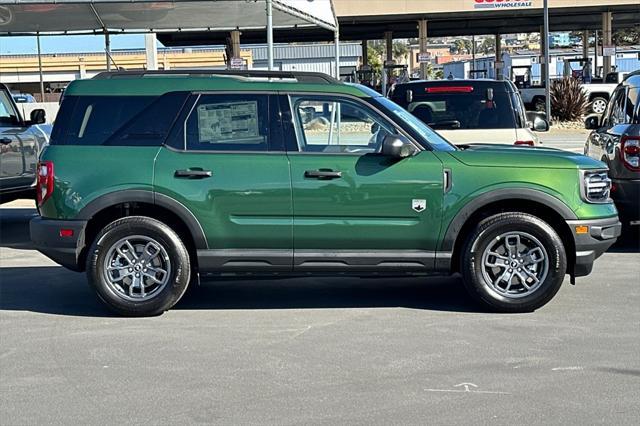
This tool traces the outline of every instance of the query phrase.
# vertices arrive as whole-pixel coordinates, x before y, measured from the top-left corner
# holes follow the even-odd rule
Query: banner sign
[[[519,0],[474,0],[474,9],[507,9],[514,8],[533,7],[533,1]]]

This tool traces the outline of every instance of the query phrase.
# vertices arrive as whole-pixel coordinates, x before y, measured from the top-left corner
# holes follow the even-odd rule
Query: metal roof
[[[101,33],[107,31],[112,33],[127,32],[161,32],[166,31],[177,32],[191,30],[210,31],[208,30],[227,31],[235,29],[255,29],[263,32],[266,25],[265,10],[265,0],[62,0],[0,0],[0,35],[35,34],[62,34]],[[320,27],[326,30],[335,30],[336,25],[331,0],[272,0],[274,28]]]

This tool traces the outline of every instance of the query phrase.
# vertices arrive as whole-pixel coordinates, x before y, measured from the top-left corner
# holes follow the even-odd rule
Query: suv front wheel
[[[566,253],[562,241],[555,230],[549,224],[530,214],[513,212],[497,214],[481,221],[472,232],[465,245],[461,269],[466,287],[470,294],[493,310],[500,312],[530,312],[546,304],[558,291],[564,279],[567,265]]]
[[[101,300],[112,310],[119,314],[129,316],[145,316],[158,315],[171,308],[182,296],[186,290],[190,279],[190,261],[188,251],[177,234],[165,224],[149,217],[133,216],[116,220],[105,227],[94,240],[87,258],[87,273],[89,282]]]

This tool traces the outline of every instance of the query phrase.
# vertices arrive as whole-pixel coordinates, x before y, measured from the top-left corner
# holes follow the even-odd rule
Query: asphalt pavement
[[[465,424],[636,424],[640,423],[640,254],[635,244],[617,245],[597,261],[593,273],[573,286],[566,280],[556,298],[535,313],[511,315],[485,313],[469,299],[458,277],[385,279],[319,278],[269,280],[211,280],[190,291],[174,309],[159,317],[139,319],[117,318],[104,309],[88,287],[84,274],[70,272],[30,248],[27,222],[35,213],[31,203],[17,202],[0,209],[0,421],[2,425],[67,424]],[[553,132],[543,137],[544,145],[573,150],[584,144],[581,134],[556,136]]]

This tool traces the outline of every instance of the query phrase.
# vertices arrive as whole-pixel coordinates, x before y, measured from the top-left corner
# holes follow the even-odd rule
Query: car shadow
[[[608,249],[608,252],[619,253],[640,253],[640,232],[638,232],[638,236],[624,236],[616,242],[613,246]]]
[[[4,247],[20,249],[28,249],[32,248],[29,236],[30,235],[29,224],[30,219],[37,215],[36,209],[32,208],[0,208],[0,247]]]
[[[274,279],[207,279],[190,289],[173,309],[178,310],[238,310],[293,309],[370,308],[400,307],[435,311],[478,312],[480,308],[466,293],[458,277],[439,278],[416,278],[299,277]],[[75,273],[58,266],[48,267],[0,267],[0,311],[24,311],[67,316],[107,317],[114,316],[98,300],[87,284],[85,274]]]

